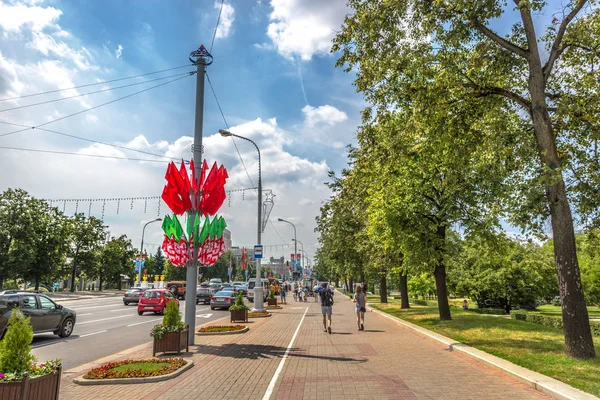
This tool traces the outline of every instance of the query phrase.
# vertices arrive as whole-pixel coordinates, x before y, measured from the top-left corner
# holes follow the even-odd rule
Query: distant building
[[[279,258],[270,257],[269,263],[268,265],[272,270],[275,277],[280,277],[286,279],[289,277],[289,267],[285,263],[285,258],[282,256]]]
[[[238,265],[241,265],[242,249],[242,248],[235,246],[230,248],[234,256],[236,257],[238,261]],[[248,263],[249,264],[254,264],[255,262],[254,253],[254,249],[247,246],[246,251]]]
[[[232,238],[231,231],[226,228],[225,228],[223,232],[223,237],[226,251],[232,249]]]

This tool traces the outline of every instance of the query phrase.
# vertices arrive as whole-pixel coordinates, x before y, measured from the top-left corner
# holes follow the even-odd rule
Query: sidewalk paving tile
[[[75,375],[64,377],[61,389],[61,400],[134,399],[154,400],[211,398],[218,399],[262,399],[306,310],[306,315],[272,392],[271,399],[462,399],[544,399],[548,397],[466,356],[449,351],[439,344],[424,338],[374,313],[367,313],[364,333],[357,331],[353,305],[346,297],[336,296],[333,319],[333,331],[331,335],[323,332],[320,305],[311,301],[304,303],[291,302],[281,310],[274,310],[270,318],[249,320],[250,330],[245,334],[221,336],[196,336],[196,343],[184,357],[194,359],[195,366],[173,380],[147,384],[79,386],[71,382]],[[150,345],[135,358],[151,357]]]

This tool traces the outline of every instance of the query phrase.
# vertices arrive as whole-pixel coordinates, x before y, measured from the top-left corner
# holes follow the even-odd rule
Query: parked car
[[[56,303],[48,297],[38,292],[32,291],[6,290],[0,293],[0,339],[2,339],[7,329],[7,324],[13,308],[18,307],[24,315],[30,317],[30,321],[33,328],[34,334],[51,332],[63,338],[68,337],[72,334],[76,321],[76,312],[73,310]]]
[[[186,282],[184,281],[172,281],[167,283],[167,287],[176,298],[183,299],[185,298],[186,290]]]
[[[138,288],[131,288],[124,293],[123,302],[125,306],[127,306],[131,303],[139,303],[140,298],[143,294],[146,289]]]
[[[212,279],[211,279],[209,283],[212,284],[218,284],[222,286],[223,284],[221,279],[219,278],[214,278]]]
[[[141,297],[139,301],[137,309],[138,315],[141,315],[145,312],[153,312],[157,314],[164,314],[164,310],[168,302],[175,301],[179,308],[179,302],[173,294],[169,290],[163,289],[151,289],[145,291]]]
[[[208,288],[198,287],[196,293],[196,304],[204,303],[205,304],[209,304],[212,297],[212,293],[210,289],[211,288]]]
[[[204,288],[209,288],[210,286],[210,284],[206,282],[203,282],[198,286]]]
[[[213,295],[210,301],[210,307],[212,311],[216,308],[224,308],[229,309],[235,302],[235,296],[233,291],[220,291]]]
[[[226,283],[222,286],[221,291],[233,291],[235,294],[237,291],[237,290],[233,284],[229,283]]]

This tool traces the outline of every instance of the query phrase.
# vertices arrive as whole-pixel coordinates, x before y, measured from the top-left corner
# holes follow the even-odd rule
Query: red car
[[[149,290],[146,290],[140,298],[137,310],[139,315],[149,311],[159,314],[164,314],[164,310],[168,302],[175,301],[179,308],[179,301],[175,297],[169,290],[165,289],[153,289]]]

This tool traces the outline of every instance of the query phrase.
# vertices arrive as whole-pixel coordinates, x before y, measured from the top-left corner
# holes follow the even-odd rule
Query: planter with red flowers
[[[214,325],[212,326],[208,326],[200,328],[195,334],[200,336],[207,335],[222,335],[244,333],[249,330],[248,326],[240,325]]]
[[[80,385],[126,384],[139,383],[146,383],[162,381],[174,378],[193,366],[193,361],[180,358],[167,358],[161,359],[125,360],[105,364],[89,371],[82,377],[73,379],[73,382]]]
[[[0,387],[0,399],[5,400],[58,400],[59,396],[61,372],[61,365],[59,360],[50,361],[37,364],[35,358],[31,353],[31,341],[33,337],[33,331],[29,319],[25,317],[15,308],[12,312],[8,322],[8,327],[3,339],[0,343]]]

